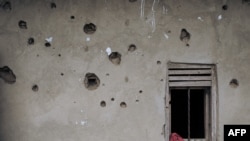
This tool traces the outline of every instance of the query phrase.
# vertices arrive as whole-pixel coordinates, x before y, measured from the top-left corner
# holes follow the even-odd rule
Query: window
[[[166,85],[166,124],[165,128],[166,138],[167,141],[170,134],[175,132],[182,136],[185,140],[190,141],[216,141],[216,133],[217,127],[216,113],[217,101],[216,82],[215,65],[199,64],[191,64],[173,63],[169,62],[168,65],[168,81]]]

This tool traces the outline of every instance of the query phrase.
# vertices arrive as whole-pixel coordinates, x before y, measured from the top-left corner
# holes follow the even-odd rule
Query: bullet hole
[[[15,83],[16,81],[16,77],[12,70],[7,66],[3,66],[5,67],[0,68],[0,78],[2,78],[6,83],[11,84]]]
[[[120,105],[121,108],[126,108],[127,106],[128,105],[124,102],[121,102]]]
[[[88,52],[89,49],[87,45],[85,48],[84,46],[84,51],[87,52]]]
[[[242,4],[246,4],[244,3],[250,4],[250,0],[242,0]]]
[[[161,61],[158,60],[157,63],[159,66],[161,63]]]
[[[125,24],[125,26],[129,26],[130,22],[130,20],[128,19],[126,19]]]
[[[128,51],[131,52],[135,51],[136,49],[136,45],[132,44],[130,45],[129,46]]]
[[[237,79],[232,79],[229,84],[232,88],[235,88],[239,86],[239,83]]]
[[[61,54],[58,54],[59,57],[61,57]]]
[[[142,93],[144,91],[140,90],[139,93]]]
[[[184,27],[181,31],[180,38],[180,40],[186,44],[186,46],[190,46],[189,45],[188,43],[191,37],[191,35]]]
[[[57,8],[56,7],[56,3],[52,2],[50,4],[51,9]]]
[[[112,98],[111,97],[111,101],[114,101],[116,99]]]
[[[129,2],[136,2],[138,0],[129,0]]]
[[[139,102],[138,98],[136,101],[137,102]]]
[[[100,104],[101,107],[106,107],[106,102],[105,101],[101,101]]]
[[[73,15],[69,18],[74,19],[75,19],[75,15],[74,17]]]
[[[85,76],[84,83],[85,87],[89,90],[94,90],[98,88],[100,84],[100,79],[95,75],[97,74],[91,73],[87,73]]]
[[[34,38],[30,37],[28,40],[28,44],[31,45],[33,45],[35,41],[34,42]]]
[[[171,30],[168,30],[167,33],[171,33]]]
[[[96,25],[92,23],[88,23],[90,24],[85,24],[83,29],[86,34],[93,34],[96,30]]]
[[[65,73],[61,73],[61,76],[65,75],[63,74]]]
[[[223,5],[222,8],[223,10],[227,10],[228,8],[228,6],[227,5]]]
[[[35,92],[37,92],[39,89],[38,84],[37,86],[36,84],[32,86],[32,90]]]
[[[50,47],[52,45],[48,42],[46,42],[45,45],[45,47]]]
[[[118,65],[120,64],[121,60],[121,54],[118,52],[113,52],[109,55],[109,59],[113,64]]]
[[[19,28],[23,29],[27,29],[27,22],[22,20],[21,19],[18,23]]]
[[[163,81],[163,79],[159,80],[162,81]]]
[[[39,54],[37,54],[37,57],[39,57]]]
[[[103,86],[105,86],[104,82],[102,85]]]
[[[106,76],[109,76],[109,73],[106,73]]]
[[[77,101],[72,102],[75,104],[76,102]]]
[[[2,2],[0,5],[0,8],[1,6],[3,10],[7,12],[11,11],[12,7],[11,8],[11,3],[8,1],[4,1],[6,2]]]
[[[129,80],[129,79],[126,75],[125,80],[126,84]]]

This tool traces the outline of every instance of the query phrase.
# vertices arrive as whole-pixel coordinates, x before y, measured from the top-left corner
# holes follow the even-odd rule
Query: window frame
[[[218,119],[217,121],[218,112],[217,108],[218,102],[217,82],[216,65],[214,64],[206,64],[188,63],[184,63],[168,62],[167,65],[166,77],[165,96],[165,124],[164,133],[165,141],[169,141],[169,139],[171,131],[171,104],[169,104],[170,98],[170,89],[174,89],[173,88],[169,86],[169,66],[172,65],[177,65],[186,67],[193,66],[201,66],[200,68],[205,65],[210,66],[211,68],[211,87],[209,88],[210,90],[210,98],[209,105],[210,111],[208,111],[210,118],[210,122],[209,129],[207,129],[207,125],[205,130],[206,136],[207,137],[208,135],[208,139],[206,140],[213,141],[217,141],[217,131]],[[178,88],[185,88],[185,86],[181,86],[179,87],[175,87]],[[199,86],[195,88],[201,88],[203,87]],[[191,87],[194,88],[196,87]]]

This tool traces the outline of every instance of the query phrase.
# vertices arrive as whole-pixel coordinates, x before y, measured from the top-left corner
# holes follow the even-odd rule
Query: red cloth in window
[[[176,133],[172,133],[170,136],[170,141],[184,141],[182,137]]]

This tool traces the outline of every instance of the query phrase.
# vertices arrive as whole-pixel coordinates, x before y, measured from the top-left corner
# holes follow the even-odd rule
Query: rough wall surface
[[[9,66],[16,75],[16,83],[10,85],[0,80],[0,141],[41,141],[45,140],[52,141],[74,141],[78,140],[91,141],[132,141],[140,140],[151,141],[163,141],[162,127],[165,122],[164,99],[165,95],[166,65],[168,61],[193,63],[202,63],[217,64],[218,86],[218,140],[223,141],[223,124],[245,124],[250,122],[250,103],[249,88],[250,78],[249,72],[250,52],[249,46],[250,32],[250,5],[239,0],[228,1],[206,0],[138,0],[134,2],[127,0],[74,0],[70,1],[54,0],[57,8],[51,8],[51,1],[11,0],[11,11],[0,9],[0,66]],[[84,77],[87,72],[95,73],[100,78],[100,86],[94,90],[89,90],[84,87]],[[105,51],[108,47],[122,55],[120,65],[113,65]],[[179,39],[182,28],[186,28],[191,35],[188,47]],[[83,26],[88,23],[94,23],[96,27],[96,32],[92,34],[83,33]],[[229,83],[234,77],[239,81],[239,86],[235,88],[230,87]],[[21,29],[18,25],[19,20],[27,21],[27,29]],[[50,47],[45,47],[45,38],[53,37]],[[132,52],[127,51],[130,44],[136,44],[136,50]],[[27,41],[29,37],[34,37],[34,45],[29,45]],[[38,91],[32,91],[32,87],[35,83],[39,87]],[[228,5],[228,10],[222,10],[223,3]],[[125,102],[126,106],[121,106],[120,102]],[[105,101],[105,105],[100,105],[101,101]]]

